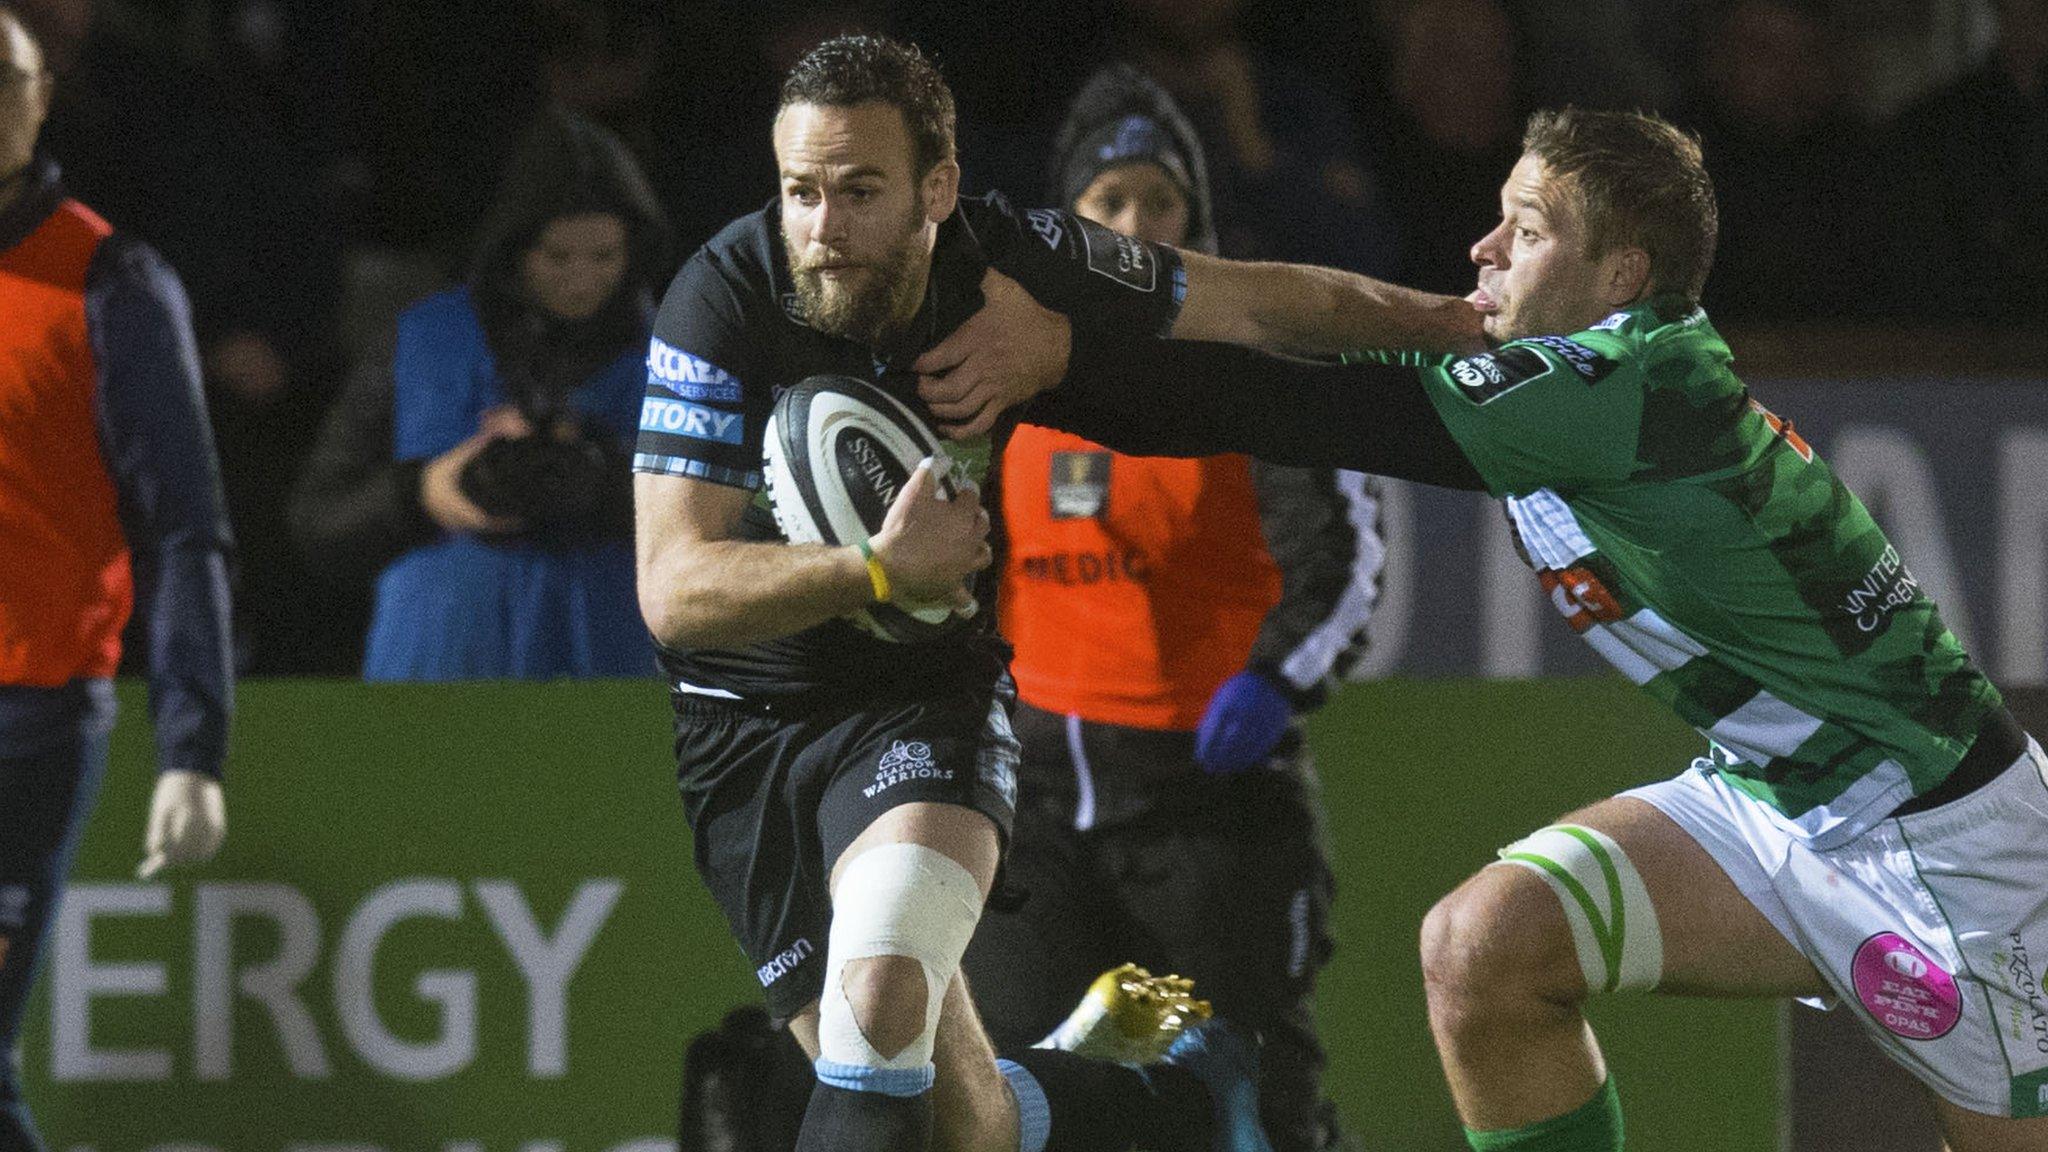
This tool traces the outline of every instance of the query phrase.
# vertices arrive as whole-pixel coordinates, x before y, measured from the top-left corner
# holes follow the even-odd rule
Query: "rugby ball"
[[[770,503],[779,529],[790,542],[841,546],[861,543],[879,531],[889,508],[916,467],[926,456],[943,455],[943,447],[927,425],[906,405],[874,385],[850,376],[812,376],[782,391],[767,423],[764,439],[764,471]],[[966,610],[889,603],[871,605],[847,617],[858,627],[890,642],[916,643],[947,635],[975,613],[972,605]],[[949,500],[967,481],[949,466],[938,474],[940,498]]]

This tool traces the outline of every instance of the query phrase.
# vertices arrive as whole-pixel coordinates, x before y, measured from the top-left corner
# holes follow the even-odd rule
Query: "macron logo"
[[[734,413],[724,412],[685,402],[649,397],[644,400],[639,426],[642,431],[659,432],[736,445],[742,443],[741,415]]]
[[[686,399],[720,402],[737,402],[741,396],[740,383],[728,373],[710,362],[667,344],[658,337],[651,341],[646,363],[650,378]]]
[[[786,975],[814,953],[814,949],[808,938],[799,938],[794,944],[757,969],[757,977],[764,989]]]

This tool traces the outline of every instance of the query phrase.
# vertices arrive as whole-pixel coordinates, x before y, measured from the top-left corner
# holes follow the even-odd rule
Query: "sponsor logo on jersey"
[[[735,445],[742,444],[742,417],[737,413],[725,412],[678,400],[669,400],[658,397],[644,398],[639,427],[643,431],[658,432]]]
[[[1086,251],[1086,261],[1089,268],[1129,288],[1142,292],[1152,292],[1157,286],[1158,263],[1145,243],[1084,218],[1075,217],[1074,221],[1078,226]]]
[[[1612,370],[1614,363],[1595,350],[1566,337],[1558,336],[1537,336],[1526,342],[1543,346],[1556,354],[1577,373],[1589,382],[1596,382]]]
[[[1560,570],[1540,569],[1537,573],[1541,585],[1574,633],[1583,633],[1596,623],[1613,624],[1625,619],[1619,600],[1594,571],[1588,566],[1575,566]]]
[[[1617,331],[1626,324],[1630,317],[1630,312],[1622,311],[1611,315],[1591,326],[1590,330],[1599,331]]]
[[[1026,217],[1030,227],[1047,245],[1050,249],[1058,250],[1064,237],[1064,227],[1061,220],[1061,214],[1053,210],[1040,208],[1026,210]]]
[[[1535,349],[1521,344],[1511,344],[1495,352],[1466,357],[1452,362],[1446,370],[1473,403],[1484,404],[1521,385],[1540,378],[1554,370],[1554,364]]]
[[[1895,546],[1888,546],[1867,572],[1860,583],[1849,590],[1840,607],[1842,611],[1853,618],[1860,633],[1871,633],[1882,627],[1891,612],[1918,599],[1920,595],[1919,584],[1907,569]]]
[[[1052,518],[1056,520],[1093,518],[1101,515],[1106,509],[1111,469],[1111,454],[1107,452],[1085,452],[1055,451],[1051,456],[1050,497]]]
[[[937,767],[933,758],[931,746],[925,742],[897,740],[880,757],[873,783],[863,789],[863,796],[871,798],[897,784],[910,780],[953,780],[954,774],[952,770]]]
[[[807,938],[799,938],[796,942],[756,970],[760,985],[767,987],[796,969],[802,962],[814,954],[815,948]]]
[[[1505,373],[1495,358],[1490,354],[1457,361],[1452,366],[1452,374],[1468,388],[1481,388],[1503,385],[1506,381]]]
[[[684,350],[673,347],[657,337],[652,339],[646,363],[650,378],[685,399],[718,402],[737,402],[740,398],[741,390],[739,381],[717,366]]]

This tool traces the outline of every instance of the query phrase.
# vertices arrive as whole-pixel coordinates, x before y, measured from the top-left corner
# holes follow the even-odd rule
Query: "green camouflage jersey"
[[[1622,672],[1712,740],[1717,768],[1734,786],[1776,808],[1819,848],[1862,833],[1906,799],[1934,788],[1952,771],[2001,697],[1970,660],[1865,508],[1792,428],[1752,399],[1730,367],[1731,353],[1702,310],[1662,300],[1611,316],[1582,333],[1518,340],[1484,355],[1430,362],[1375,353],[1374,360],[1415,363],[1442,421],[1495,495],[1503,497],[1522,552],[1570,626]]]

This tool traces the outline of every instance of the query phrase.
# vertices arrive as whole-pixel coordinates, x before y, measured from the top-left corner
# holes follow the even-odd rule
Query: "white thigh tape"
[[[819,1022],[820,1058],[839,1064],[888,1068],[916,1068],[931,1064],[934,1038],[943,998],[978,922],[982,902],[978,884],[964,867],[938,851],[915,844],[886,844],[863,851],[845,864],[837,883]],[[900,1052],[886,1057],[873,1048],[859,1027],[841,984],[847,961],[876,956],[903,956],[919,961],[928,985],[921,1036]]]
[[[1599,831],[1575,825],[1554,825],[1540,830],[1500,851],[1501,862],[1526,867],[1543,877],[1560,898],[1589,991],[1594,993],[1654,989],[1660,980],[1663,962],[1661,935],[1656,913],[1641,877],[1617,843]]]

